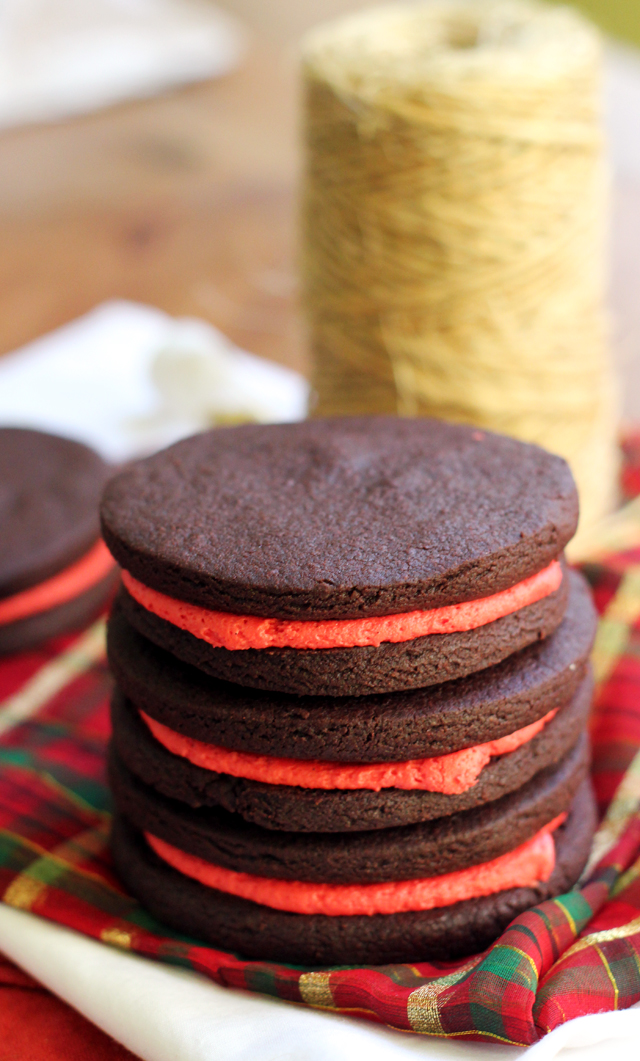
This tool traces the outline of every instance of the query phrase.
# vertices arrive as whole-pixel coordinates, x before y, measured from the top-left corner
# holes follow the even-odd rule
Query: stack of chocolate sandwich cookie
[[[118,580],[117,567],[100,537],[98,505],[105,483],[113,471],[95,452],[78,442],[35,430],[5,427],[0,430],[0,655],[30,649],[50,637],[80,629],[104,607]]]
[[[102,502],[103,537],[123,571],[123,584],[109,622],[109,658],[115,681],[110,774],[116,809],[111,847],[124,884],[159,920],[244,957],[316,965],[452,959],[485,948],[522,910],[572,887],[586,862],[595,825],[585,727],[593,691],[588,661],[596,618],[585,581],[564,563],[563,550],[578,522],[576,490],[565,461],[530,445],[459,424],[379,417],[222,429],[193,437],[130,467],[109,483]]]

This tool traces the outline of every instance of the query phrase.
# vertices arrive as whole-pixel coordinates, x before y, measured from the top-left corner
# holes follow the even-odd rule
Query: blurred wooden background
[[[204,316],[249,350],[305,370],[304,344],[296,304],[295,255],[295,191],[297,160],[297,112],[296,39],[312,22],[364,4],[353,0],[229,0],[221,4],[244,19],[251,35],[250,50],[240,70],[225,78],[58,124],[22,128],[0,134],[0,354],[76,316],[108,297],[127,297],[159,306],[174,314]],[[630,188],[620,228],[626,245],[619,259],[640,253],[640,200]],[[628,356],[639,385],[626,389],[639,395],[632,413],[640,418],[640,361]],[[617,289],[623,291],[625,268],[618,263]],[[627,300],[639,304],[635,291],[624,294]],[[628,0],[637,13],[640,0]]]
[[[155,304],[173,313],[206,316],[248,349],[290,363],[299,360],[299,344],[294,333],[292,250],[292,202],[295,167],[295,76],[293,59],[275,45],[256,39],[240,71],[225,78],[58,124],[22,128],[0,134],[0,349],[1,353],[82,313],[104,298],[121,296]]]

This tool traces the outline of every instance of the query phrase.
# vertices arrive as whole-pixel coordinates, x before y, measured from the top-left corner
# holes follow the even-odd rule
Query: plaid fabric
[[[582,886],[519,916],[488,951],[459,962],[313,970],[265,962],[246,961],[170,931],[157,923],[122,889],[113,872],[108,849],[109,800],[104,781],[104,753],[108,732],[109,677],[105,666],[102,621],[75,639],[61,639],[38,651],[7,659],[0,664],[0,894],[6,903],[66,925],[113,946],[199,971],[222,985],[248,989],[319,1008],[352,1014],[418,1033],[528,1045],[558,1025],[578,1015],[622,1008],[640,1000],[640,549],[588,568],[601,619],[593,660],[599,687],[593,720],[595,755],[593,777],[604,818]]]

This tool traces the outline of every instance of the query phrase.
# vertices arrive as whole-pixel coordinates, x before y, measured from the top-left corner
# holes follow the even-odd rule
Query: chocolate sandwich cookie
[[[0,653],[26,649],[49,637],[82,626],[100,609],[114,585],[117,577],[114,562],[100,539],[98,503],[105,484],[113,471],[96,453],[78,442],[37,431],[14,428],[0,428],[0,535],[2,542],[0,553]]]
[[[115,590],[118,579],[118,569],[102,554],[98,557],[102,570],[107,569],[107,574],[85,591],[58,605],[3,625],[0,619],[0,655],[27,650],[40,644],[52,637],[82,629],[95,619],[108,602],[110,596]],[[0,599],[0,617],[2,613],[2,603]]]
[[[204,769],[182,756],[172,753],[153,736],[135,708],[117,690],[112,700],[113,742],[119,758],[135,776],[165,796],[179,800],[194,808],[217,806],[267,829],[309,832],[349,832],[400,826],[453,814],[499,799],[521,787],[542,770],[560,762],[578,740],[588,718],[592,694],[592,679],[587,675],[569,702],[561,707],[542,729],[513,750],[498,755],[482,767],[476,781],[471,780],[465,789],[452,793],[395,787],[348,789],[325,789],[266,783]]]
[[[373,417],[320,420],[284,425],[244,425],[197,435],[132,466],[109,483],[101,508],[106,541],[122,565],[144,584],[189,603],[234,613],[290,619],[354,618],[433,608],[481,598],[507,588],[540,571],[559,555],[577,527],[577,494],[566,462],[535,446],[473,428],[434,420]]]
[[[589,782],[585,782],[575,797],[566,820],[552,829],[553,855],[538,879],[533,878],[528,884],[499,888],[488,894],[484,894],[431,908],[385,913],[338,915],[296,913],[247,899],[212,886],[179,872],[151,848],[150,842],[121,815],[116,818],[111,842],[116,866],[126,886],[161,921],[213,945],[252,958],[314,965],[365,964],[453,959],[482,950],[523,910],[573,887],[587,859],[595,824],[595,806]]]
[[[101,505],[106,544],[124,569],[121,605],[129,621],[150,640],[213,676],[248,686],[306,695],[347,696],[414,688],[450,680],[496,663],[556,629],[567,605],[566,577],[558,560],[577,522],[577,497],[566,462],[530,445],[460,425],[380,417],[232,428],[199,435],[133,466],[110,482]]]
[[[513,653],[551,634],[562,620],[567,604],[567,581],[566,576],[557,590],[541,600],[471,631],[429,635],[398,643],[384,642],[376,646],[313,649],[279,648],[232,650],[222,647],[213,647],[204,640],[156,615],[133,599],[124,587],[119,591],[119,605],[129,621],[140,633],[177,657],[213,677],[249,687],[308,696],[361,696],[419,688],[450,681],[498,663]]]
[[[403,827],[348,833],[304,833],[261,828],[219,808],[194,809],[167,798],[137,779],[125,766],[113,750],[110,759],[110,782],[116,806],[140,831],[148,832],[185,852],[239,873],[251,873],[267,878],[352,884],[438,876],[490,861],[519,846],[559,814],[566,812],[589,769],[589,748],[584,734],[560,763],[540,772],[535,778],[503,798],[467,811]]]
[[[139,710],[173,730],[197,740],[253,754],[348,762],[385,762],[443,755],[505,736],[543,717],[548,712],[568,702],[584,678],[595,631],[596,617],[587,583],[576,571],[567,574],[571,589],[565,617],[555,633],[493,667],[452,682],[417,690],[360,697],[303,697],[250,689],[213,678],[184,663],[139,634],[126,618],[120,601],[116,601],[108,624],[108,651],[110,667],[121,691]]]

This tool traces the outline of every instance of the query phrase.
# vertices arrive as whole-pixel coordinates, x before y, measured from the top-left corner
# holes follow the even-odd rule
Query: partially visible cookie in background
[[[99,537],[98,504],[103,489],[113,470],[99,455],[81,443],[35,430],[5,427],[0,429],[0,654],[28,649],[50,637],[79,628],[92,619],[105,602],[116,582],[117,568]]]

